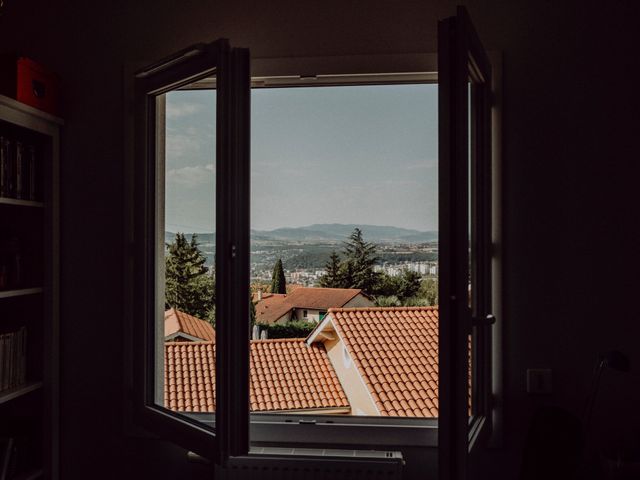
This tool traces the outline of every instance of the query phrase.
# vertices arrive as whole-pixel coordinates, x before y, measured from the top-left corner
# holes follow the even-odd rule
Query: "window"
[[[486,434],[488,429],[491,362],[492,295],[491,223],[492,215],[491,184],[492,167],[491,138],[491,65],[464,7],[459,7],[457,15],[440,22],[438,40],[439,47],[438,68],[439,77],[441,190],[440,230],[441,234],[440,321],[440,368],[439,467],[441,478],[465,479],[468,452],[480,433]]]
[[[178,414],[170,409],[164,397],[171,395],[170,386],[172,378],[191,378],[192,373],[182,363],[186,342],[165,343],[165,320],[190,324],[188,335],[194,337],[211,334],[188,318],[173,311],[175,318],[165,318],[165,303],[172,298],[165,291],[165,271],[172,269],[165,247],[165,196],[174,194],[170,187],[165,189],[165,149],[183,146],[167,126],[166,117],[177,113],[165,110],[172,93],[203,79],[214,78],[218,86],[214,93],[215,113],[208,120],[210,137],[215,138],[215,152],[209,152],[212,158],[210,171],[215,177],[215,209],[215,244],[224,247],[215,249],[215,308],[218,315],[228,318],[249,318],[249,306],[246,296],[232,285],[248,284],[248,238],[249,206],[245,199],[248,192],[248,172],[242,169],[248,165],[249,62],[247,50],[231,48],[226,41],[220,40],[208,45],[196,45],[136,73],[136,210],[134,235],[136,250],[133,263],[135,294],[134,314],[137,338],[135,365],[136,417],[143,425],[171,438],[178,438],[183,445],[205,456],[235,456],[247,451],[248,417],[244,421],[232,412],[234,399],[248,396],[248,385],[239,379],[246,378],[248,368],[246,339],[249,333],[249,322],[221,322],[216,326],[215,341],[201,344],[200,379],[209,385],[209,392],[195,389],[195,396],[184,396],[176,401],[209,401],[207,393],[215,392],[215,428],[188,416]],[[204,266],[191,247],[192,240],[181,239],[174,254],[190,257],[189,267],[174,271],[176,279],[189,280]],[[201,285],[206,295],[211,285]],[[179,296],[186,294],[178,289],[174,293]],[[238,361],[231,361],[231,350]]]
[[[268,314],[273,328],[306,319],[312,328],[302,341],[288,341],[286,348],[320,349],[318,355],[333,369],[342,368],[347,376],[356,372],[359,360],[347,340],[340,344],[341,321],[350,322],[350,312],[366,312],[378,299],[364,289],[330,305],[293,301],[297,294],[283,288],[286,281],[304,283],[319,273],[287,268],[287,261],[276,257],[268,291],[262,286],[247,292],[252,274],[250,233],[260,235],[250,222],[249,117],[250,82],[247,50],[231,49],[225,41],[195,47],[139,72],[137,76],[136,235],[136,319],[141,319],[136,340],[142,343],[136,377],[138,417],[149,427],[179,441],[183,446],[219,461],[248,454],[249,441],[323,442],[375,446],[376,434],[384,431],[386,445],[414,443],[436,445],[436,433],[447,464],[468,447],[469,425],[474,432],[485,431],[483,423],[491,409],[487,401],[490,378],[491,286],[489,247],[491,241],[490,152],[488,106],[490,80],[482,56],[475,57],[461,91],[453,66],[458,51],[441,38],[446,58],[439,54],[440,154],[438,173],[439,231],[435,248],[439,263],[415,262],[418,276],[440,274],[439,296],[448,302],[440,302],[440,400],[439,433],[433,419],[371,420],[381,400],[373,397],[362,377],[353,381],[361,393],[350,393],[349,400],[361,395],[372,402],[330,404],[330,411],[297,412],[294,418],[272,415],[274,409],[289,413],[290,408],[267,409],[268,413],[249,415],[249,364],[259,366],[260,343],[248,345],[250,336],[258,342],[273,329],[255,325],[250,333],[249,318]],[[295,69],[304,68],[304,61],[280,68],[278,77],[266,68],[264,77],[252,79],[255,87],[283,91],[293,86],[298,93],[326,89],[379,89],[395,83],[405,89],[433,80],[435,75],[402,71],[383,75],[353,71],[349,75],[321,74],[295,77]],[[278,192],[294,204],[307,201],[293,177],[285,179]],[[173,307],[178,303],[187,305],[194,295],[213,300],[194,315]],[[328,195],[327,182],[317,178],[301,179],[309,195]],[[203,134],[206,141],[195,144],[173,123],[177,119]],[[202,160],[199,166],[181,163],[181,155],[188,150]],[[201,217],[194,206],[199,202],[211,205],[209,217]],[[342,415],[349,409],[354,418],[321,417],[322,413]],[[377,200],[371,191],[362,190],[361,197],[370,202]],[[190,383],[189,390],[172,390],[178,381]],[[201,100],[189,103],[189,97],[207,98],[205,109]],[[384,427],[392,424],[402,427],[397,433]],[[176,260],[181,256],[188,258],[188,268]],[[190,281],[194,286],[186,292],[179,288]],[[397,188],[397,196],[404,195],[408,187]],[[325,87],[306,88],[310,82]],[[455,20],[465,22],[462,12]],[[205,320],[213,319],[215,330]],[[175,235],[182,230],[189,235]]]

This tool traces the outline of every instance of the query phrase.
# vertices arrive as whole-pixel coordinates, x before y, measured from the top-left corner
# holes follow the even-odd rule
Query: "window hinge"
[[[489,314],[484,317],[472,317],[472,325],[475,326],[490,326],[494,324],[495,324],[496,320],[495,316],[491,314]]]

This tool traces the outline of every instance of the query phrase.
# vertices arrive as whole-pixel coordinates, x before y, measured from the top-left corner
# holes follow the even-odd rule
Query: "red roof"
[[[339,409],[348,412],[350,407],[345,394],[331,365],[322,344],[307,346],[304,339],[251,340],[250,403],[251,411],[281,411],[319,409]],[[205,412],[215,412],[215,344],[211,342],[178,342],[165,344],[165,407],[176,411]]]
[[[323,344],[319,341],[327,330],[335,331],[341,339],[360,374],[381,416],[438,417],[438,307],[363,307],[329,309],[329,314],[307,339],[280,339],[251,341],[250,398],[252,411],[283,411],[328,409],[350,412],[350,405]],[[215,412],[215,344],[211,342],[167,342],[165,346],[165,405],[172,410],[196,412]]]
[[[215,331],[213,327],[210,323],[193,316],[185,313],[173,308],[165,311],[165,338],[172,336],[175,338],[181,335],[186,338],[191,337],[192,340],[215,341]]]
[[[256,322],[269,324],[276,321],[294,308],[303,309],[327,310],[331,308],[342,307],[355,297],[363,292],[359,289],[320,288],[310,287],[299,287],[287,295],[281,294],[271,294],[267,297],[263,293],[263,299],[256,304]]]
[[[331,309],[324,322],[308,337],[310,341],[331,322],[342,340],[368,388],[381,415],[386,416],[438,417],[438,307],[369,307],[357,308]]]
[[[283,310],[282,311],[283,300],[288,296],[285,294],[280,294],[262,293],[262,299],[258,301],[255,306],[256,310],[256,322],[261,323],[271,323],[284,314],[291,308],[289,307]],[[271,321],[271,318],[279,314],[276,312],[283,312]],[[255,293],[254,295],[254,301],[257,300]]]

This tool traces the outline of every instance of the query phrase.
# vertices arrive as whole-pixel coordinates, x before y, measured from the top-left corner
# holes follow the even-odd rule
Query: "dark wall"
[[[639,18],[633,2],[576,2],[479,0],[466,3],[487,48],[504,53],[504,187],[505,333],[505,447],[485,454],[478,478],[513,478],[519,464],[523,440],[531,413],[541,404],[557,404],[579,414],[587,396],[596,352],[616,348],[628,353],[634,366],[639,363],[637,304],[638,265],[637,196],[639,108],[635,71],[639,71],[637,22]],[[0,22],[0,50],[27,54],[56,70],[65,81],[65,121],[62,175],[62,478],[115,478],[123,471],[147,472],[140,477],[169,478],[184,471],[182,452],[166,443],[124,437],[122,423],[124,326],[122,321],[124,232],[124,140],[123,67],[133,61],[152,61],[192,43],[226,37],[235,45],[250,47],[254,57],[313,56],[436,51],[436,20],[454,13],[455,1],[294,2],[290,0],[213,2],[209,1],[51,2],[43,0],[8,0]],[[554,370],[554,394],[548,397],[532,398],[524,392],[526,367],[548,367]]]

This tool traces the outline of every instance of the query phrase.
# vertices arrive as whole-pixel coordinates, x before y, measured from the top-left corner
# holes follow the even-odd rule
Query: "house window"
[[[438,408],[438,369],[444,365],[438,355],[438,295],[444,291],[435,272],[453,268],[440,263],[443,210],[439,206],[443,176],[438,163],[438,92],[433,73],[400,72],[382,75],[358,72],[348,75],[265,76],[253,79],[254,90],[250,95],[246,53],[220,43],[187,52],[139,74],[138,131],[142,133],[137,153],[146,161],[137,178],[145,197],[138,201],[138,314],[144,321],[138,337],[150,348],[143,349],[136,381],[142,383],[138,399],[148,423],[161,422],[166,433],[181,431],[185,446],[204,454],[217,451],[220,459],[245,454],[250,441],[300,443],[339,440],[340,444],[375,445],[391,425],[403,426],[401,444],[434,445]],[[475,209],[477,180],[487,174],[472,153],[463,180],[472,213],[463,256],[471,261],[471,286],[464,289],[466,315],[480,316],[476,290],[483,267],[477,231],[487,210]],[[295,372],[291,391],[307,390],[303,401],[269,386],[271,367],[280,375]],[[309,332],[289,320],[302,305],[314,305],[318,321]],[[381,378],[411,387],[405,393],[381,386]],[[477,405],[479,382],[473,381],[473,414],[486,414]],[[471,332],[472,358],[481,362],[475,332]],[[328,428],[309,431],[299,416]],[[321,182],[322,193],[309,196],[304,188]],[[249,171],[248,142],[252,140],[253,166]],[[249,96],[252,100],[251,135],[249,139]],[[296,305],[295,297],[312,297]],[[304,319],[310,318],[308,307],[301,312]],[[251,427],[245,404],[251,405]],[[461,354],[470,355],[467,341]],[[312,264],[314,254],[323,264]],[[461,187],[446,174],[446,181]],[[250,321],[255,323],[250,341]],[[468,365],[462,376],[468,381]]]

